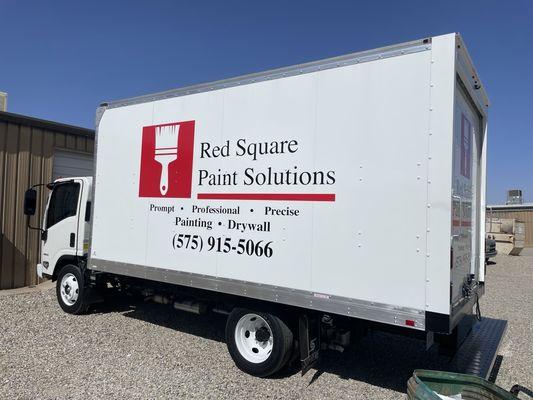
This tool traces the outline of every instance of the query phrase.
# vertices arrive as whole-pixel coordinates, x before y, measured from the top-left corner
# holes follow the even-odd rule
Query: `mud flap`
[[[320,342],[320,319],[315,316],[311,317],[306,314],[302,314],[299,318],[299,341],[301,365],[302,376],[306,374],[319,360]]]
[[[104,302],[104,298],[97,290],[90,286],[89,286],[85,288],[85,293],[84,302],[88,304],[93,304],[100,303]]]

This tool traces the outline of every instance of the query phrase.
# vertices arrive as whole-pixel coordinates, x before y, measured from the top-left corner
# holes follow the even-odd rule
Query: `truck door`
[[[453,161],[452,208],[452,235],[451,242],[452,246],[451,273],[451,304],[454,305],[463,298],[463,287],[470,274],[474,274],[477,281],[479,274],[479,256],[481,240],[479,236],[480,200],[480,166],[482,141],[482,118],[460,82],[458,80],[456,87],[454,118]]]
[[[62,255],[77,255],[78,244],[79,216],[78,212],[82,189],[83,182],[80,180],[71,180],[57,183],[56,183],[51,193],[43,224],[45,231],[42,238],[42,246],[43,262],[48,262],[53,266]]]

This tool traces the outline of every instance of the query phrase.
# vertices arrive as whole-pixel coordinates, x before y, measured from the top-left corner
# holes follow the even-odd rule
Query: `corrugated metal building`
[[[23,201],[25,190],[35,184],[48,182],[60,176],[92,175],[94,140],[94,131],[77,127],[0,111],[0,289],[13,288],[36,284],[37,280],[35,265],[38,261],[40,245],[40,232],[27,229],[27,218],[23,212]],[[48,190],[40,187],[36,217],[31,217],[32,226],[41,226],[44,206]]]
[[[520,204],[498,205],[493,205],[487,206],[486,218],[488,220],[491,216],[495,218],[509,218],[518,220],[525,223],[525,247],[533,247],[533,202],[528,204]]]

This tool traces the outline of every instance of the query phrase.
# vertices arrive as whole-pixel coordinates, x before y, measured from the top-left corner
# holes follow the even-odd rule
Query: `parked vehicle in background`
[[[472,308],[484,292],[485,185],[487,97],[460,36],[451,34],[143,97],[103,104],[97,112],[96,175],[54,181],[43,223],[42,261],[37,271],[57,281],[58,302],[67,313],[82,314],[102,290],[131,291],[178,309],[198,313],[210,311],[228,313],[226,336],[228,349],[237,366],[250,374],[267,377],[285,366],[292,357],[299,357],[305,372],[318,358],[320,348],[341,349],[350,342],[351,332],[394,327],[401,333],[417,337],[457,344],[460,326],[473,322]],[[35,212],[35,189],[29,189],[26,198],[26,214]],[[383,252],[383,226],[391,240]]]

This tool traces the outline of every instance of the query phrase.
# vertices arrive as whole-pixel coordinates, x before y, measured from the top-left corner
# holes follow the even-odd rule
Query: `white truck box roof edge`
[[[386,58],[430,50],[432,37],[382,47],[319,60],[305,63],[267,70],[260,72],[242,75],[230,78],[214,81],[196,84],[176,89],[107,102],[103,102],[101,106],[103,109],[120,107],[171,98],[231,87],[255,83],[261,81],[283,78],[290,76],[303,74],[332,68],[373,61]]]

